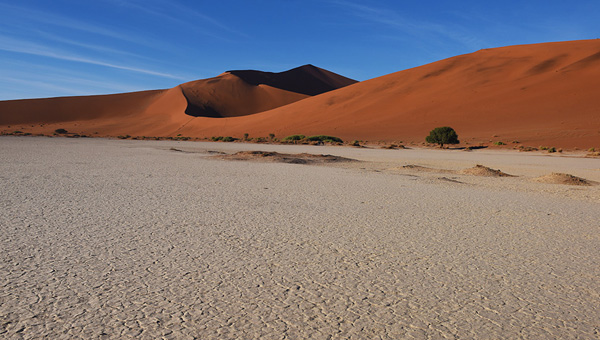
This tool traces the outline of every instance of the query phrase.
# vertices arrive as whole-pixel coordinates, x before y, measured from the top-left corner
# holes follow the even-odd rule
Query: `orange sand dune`
[[[499,141],[510,144],[514,141],[533,146],[580,147],[600,146],[600,40],[589,40],[516,46],[482,50],[366,81],[250,117],[228,120],[226,130],[223,123],[212,120],[200,120],[192,122],[184,129],[184,134],[209,135],[214,132],[235,135],[247,130],[260,136],[272,132],[282,136],[293,133],[314,134],[331,134],[345,139],[401,141],[421,142],[433,127],[447,125],[455,127],[462,141],[472,143]]]
[[[0,101],[0,125],[35,124],[49,124],[63,122],[115,119],[138,114],[152,103],[156,98],[160,97],[164,90],[155,90],[120,94],[49,98],[2,101]]]
[[[186,83],[181,85],[184,95],[189,103],[184,113],[196,117],[206,117],[217,118],[232,117],[248,115],[272,109],[309,97],[356,83],[356,81],[316,67],[311,65],[305,65],[288,71],[277,73],[256,71],[252,70],[229,71],[213,78]]]
[[[127,135],[208,137],[221,135],[239,137],[246,132],[253,136],[264,136],[274,132],[279,138],[293,133],[312,134],[328,134],[351,140],[422,142],[432,128],[445,125],[455,127],[462,141],[474,144],[501,141],[509,144],[514,141],[533,146],[543,145],[567,148],[600,146],[600,39],[515,46],[482,50],[347,86],[300,100],[311,93],[301,91],[306,81],[301,76],[285,74],[285,82],[271,79],[269,74],[250,71],[232,71],[215,78],[184,84],[168,91],[137,94],[141,104],[138,113],[106,116],[96,115],[91,118],[83,113],[72,112],[58,114],[75,120],[62,122],[61,127],[84,133],[99,131],[99,135]],[[128,103],[116,104],[118,96],[106,96],[106,105],[116,110],[130,107]],[[0,102],[0,125],[7,125],[11,121],[6,112],[7,102]],[[332,83],[344,78],[321,70],[320,74]],[[56,125],[30,128],[32,132],[49,132]],[[299,68],[301,75],[313,72],[312,67]],[[43,122],[29,119],[17,122],[22,125]],[[13,129],[0,126],[0,130],[9,131]],[[21,128],[12,116],[12,124]],[[46,114],[52,116],[57,112],[50,110]]]
[[[70,131],[89,134],[91,129],[102,135],[115,135],[126,133],[160,136],[170,135],[195,117],[206,117],[219,118],[249,115],[282,106],[308,97],[355,83],[356,81],[310,65],[306,65],[288,71],[277,73],[246,70],[225,72],[217,77],[189,82],[168,90],[162,90],[98,96],[68,97],[4,101],[0,101],[0,125],[5,125],[5,132],[11,132],[7,125],[30,125],[18,127],[22,130],[48,130],[53,123],[72,127]]]
[[[199,80],[180,85],[184,96],[188,103],[185,113],[190,116],[220,118],[248,115],[268,110],[309,97],[308,95],[292,92],[262,84],[258,85],[252,85],[231,73],[225,73],[217,77],[205,80]]]

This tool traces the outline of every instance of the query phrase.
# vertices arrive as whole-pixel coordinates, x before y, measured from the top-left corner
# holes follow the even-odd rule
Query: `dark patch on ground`
[[[329,163],[352,162],[357,162],[357,160],[338,156],[330,155],[301,153],[299,154],[287,154],[275,152],[261,151],[241,151],[234,154],[215,156],[221,159],[230,160],[258,161],[267,162],[275,162],[293,164],[322,164]]]

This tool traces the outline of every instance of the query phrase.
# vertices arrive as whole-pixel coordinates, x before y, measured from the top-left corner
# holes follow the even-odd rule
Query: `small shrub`
[[[547,149],[548,153],[555,153],[556,151],[555,147],[551,147]]]
[[[359,141],[358,140],[354,140],[350,145],[352,146],[359,147],[361,146]]]
[[[506,144],[500,141],[496,141],[498,142],[494,142],[494,145],[501,146],[502,145],[506,145]]]
[[[249,134],[248,133],[244,133],[243,136],[243,140],[247,141],[249,137]]]
[[[22,134],[23,132],[19,130],[16,130],[12,133],[15,134]]]
[[[61,128],[57,129],[54,132],[58,134],[65,134],[69,132],[65,129]]]
[[[270,132],[269,137],[270,140],[274,140],[275,136],[275,134],[271,133]]]
[[[216,136],[214,136],[210,138],[212,139],[210,140],[215,141],[221,141],[223,138],[223,136],[214,137]]]
[[[222,141],[225,142],[232,142],[236,140],[236,139],[230,136],[225,136],[227,137],[222,137]]]
[[[283,139],[285,141],[299,141],[305,139],[305,135],[299,134],[295,135],[292,135],[288,136]]]
[[[519,145],[519,151],[524,152],[537,151],[538,149],[533,147],[525,146],[521,145],[520,147]]]
[[[314,142],[314,141],[319,142],[341,143],[343,143],[343,140],[337,137],[325,135],[315,135],[317,136],[312,136],[305,138],[309,141]]]
[[[432,143],[439,144],[443,149],[444,144],[459,144],[458,136],[454,129],[450,127],[438,127],[432,130],[431,129],[429,136],[426,137],[426,143]]]

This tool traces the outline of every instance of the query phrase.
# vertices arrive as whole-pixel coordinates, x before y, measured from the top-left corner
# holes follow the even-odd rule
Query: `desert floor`
[[[331,147],[30,137],[1,137],[0,144],[0,338],[76,338],[271,339],[528,338],[600,338],[600,186],[575,186],[535,182],[533,178],[558,171],[600,182],[600,159],[500,151],[390,150]],[[362,161],[326,163],[314,165],[232,160],[221,154],[244,150],[266,150],[287,153],[333,154]],[[480,164],[518,177],[479,177],[456,172]]]

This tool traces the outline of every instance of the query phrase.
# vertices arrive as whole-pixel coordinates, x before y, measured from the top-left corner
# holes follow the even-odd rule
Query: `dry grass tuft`
[[[600,152],[596,151],[594,152],[590,152],[584,157],[589,158],[600,158]]]

